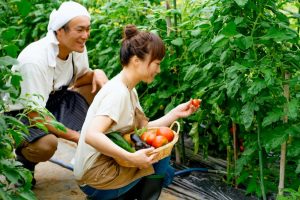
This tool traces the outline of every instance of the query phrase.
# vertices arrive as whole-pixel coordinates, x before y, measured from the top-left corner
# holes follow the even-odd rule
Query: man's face
[[[78,16],[69,21],[69,22],[65,28],[62,28],[57,31],[57,38],[59,42],[59,47],[60,53],[68,54],[73,51],[77,52],[81,52],[80,53],[84,51],[85,43],[89,37],[90,35],[90,20],[88,17],[84,16]]]

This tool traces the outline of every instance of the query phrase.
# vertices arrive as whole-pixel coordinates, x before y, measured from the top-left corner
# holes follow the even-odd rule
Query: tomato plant
[[[168,139],[165,137],[161,135],[157,135],[159,136],[156,136],[152,142],[152,146],[156,148],[158,148],[162,146],[167,144],[168,143]]]
[[[168,142],[171,142],[172,141],[174,137],[174,133],[173,130],[168,127],[159,127],[156,132],[156,135],[160,136],[159,135],[166,137],[164,138],[167,138]]]

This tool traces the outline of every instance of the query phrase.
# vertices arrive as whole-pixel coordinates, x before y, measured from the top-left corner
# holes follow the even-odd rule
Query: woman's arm
[[[153,148],[145,149],[140,150],[133,153],[128,152],[117,145],[113,142],[104,134],[110,127],[113,123],[113,120],[106,116],[95,116],[90,123],[86,135],[85,142],[104,154],[111,157],[119,157],[130,162],[131,162],[141,169],[147,167],[153,163],[157,162],[156,158],[156,154],[152,154],[151,156],[147,156],[154,150]]]
[[[179,105],[173,109],[168,113],[162,117],[156,120],[152,121],[151,120],[148,124],[148,127],[155,127],[166,126],[170,126],[176,119],[187,117],[194,113],[197,109],[196,107],[192,105],[192,98],[190,101],[183,103]]]

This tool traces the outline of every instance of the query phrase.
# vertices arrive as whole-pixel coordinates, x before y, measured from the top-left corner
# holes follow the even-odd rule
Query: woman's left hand
[[[200,106],[198,107],[194,106],[192,102],[194,100],[192,99],[187,102],[180,104],[172,110],[173,114],[177,116],[179,118],[184,118],[189,116],[195,112],[197,111],[197,110]]]

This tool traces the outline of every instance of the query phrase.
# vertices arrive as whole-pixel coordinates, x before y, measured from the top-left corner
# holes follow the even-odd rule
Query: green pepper
[[[121,136],[120,132],[110,132],[112,133],[108,133],[107,136],[109,138],[116,144],[125,150],[129,152],[135,152],[135,149]]]

